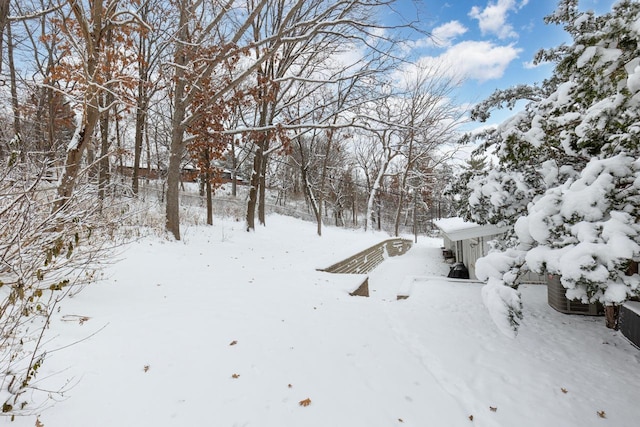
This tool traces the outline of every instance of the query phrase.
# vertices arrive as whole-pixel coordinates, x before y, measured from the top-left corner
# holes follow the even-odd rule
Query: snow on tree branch
[[[546,22],[563,25],[574,42],[538,54],[537,60],[544,59],[555,61],[554,75],[537,87],[517,86],[511,89],[497,92],[474,109],[475,118],[486,118],[488,109],[497,106],[513,106],[522,96],[530,100],[525,109],[481,135],[499,158],[499,165],[492,172],[480,171],[465,175],[467,186],[458,192],[467,197],[464,209],[468,216],[479,222],[513,225],[513,230],[501,244],[507,249],[492,253],[477,262],[484,278],[490,278],[494,302],[511,293],[498,287],[518,286],[514,278],[527,269],[540,273],[556,274],[567,291],[567,296],[588,303],[602,303],[608,313],[628,298],[640,294],[640,276],[628,268],[631,263],[640,260],[640,229],[638,223],[640,205],[640,77],[640,3],[627,0],[618,1],[609,13],[600,16],[579,10],[577,0],[563,0]],[[607,316],[608,326],[615,327],[614,316]],[[515,307],[509,297],[507,307]]]

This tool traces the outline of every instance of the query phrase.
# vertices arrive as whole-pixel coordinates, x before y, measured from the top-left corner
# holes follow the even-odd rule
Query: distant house
[[[221,181],[224,183],[229,183],[233,181],[233,175],[234,175],[232,171],[228,169],[223,169],[222,173],[221,174]],[[236,182],[241,185],[245,185],[246,183],[243,177],[237,174],[236,173],[235,178]]]

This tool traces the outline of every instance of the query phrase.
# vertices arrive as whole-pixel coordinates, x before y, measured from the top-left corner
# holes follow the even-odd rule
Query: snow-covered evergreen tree
[[[561,0],[556,11],[545,19],[547,23],[560,24],[571,35],[573,43],[537,53],[535,61],[552,61],[555,65],[553,76],[540,85],[522,86],[497,92],[473,110],[476,119],[487,119],[491,108],[514,105],[517,98],[530,100],[526,108],[498,126],[481,134],[485,150],[491,149],[500,159],[496,171],[469,178],[469,213],[473,221],[514,225],[514,244],[505,252],[491,254],[478,262],[477,273],[495,284],[518,287],[514,279],[520,269],[528,269],[560,275],[568,297],[588,302],[601,302],[606,306],[608,326],[614,327],[616,307],[630,296],[640,292],[638,275],[626,276],[629,263],[640,256],[640,225],[637,220],[640,198],[640,2],[620,0],[609,13],[600,16],[579,10],[577,0]],[[518,307],[509,297],[508,307],[511,326],[517,325]]]

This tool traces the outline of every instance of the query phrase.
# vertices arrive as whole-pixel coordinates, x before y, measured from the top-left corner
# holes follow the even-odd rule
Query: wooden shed
[[[452,217],[435,221],[435,225],[440,229],[444,242],[444,248],[452,252],[455,262],[464,264],[469,271],[469,278],[476,281],[475,266],[477,260],[487,254],[490,248],[488,243],[503,234],[509,229],[505,227],[499,227],[490,224],[482,225],[466,221],[458,217]]]

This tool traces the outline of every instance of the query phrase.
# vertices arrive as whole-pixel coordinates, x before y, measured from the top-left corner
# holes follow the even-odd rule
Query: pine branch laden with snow
[[[543,197],[531,206],[529,214],[521,219],[516,230],[519,239],[532,245],[526,256],[527,265],[534,271],[545,271],[561,276],[561,282],[567,289],[567,297],[587,303],[600,302],[605,305],[619,305],[629,297],[639,294],[638,275],[626,276],[629,261],[640,258],[640,225],[636,222],[640,198],[640,161],[624,154],[603,160],[594,159],[583,170],[578,179],[549,190]]]
[[[496,170],[467,176],[468,216],[481,223],[513,224],[515,243],[509,250],[491,254],[478,262],[478,271],[492,282],[486,292],[501,295],[498,286],[513,285],[511,281],[523,269],[558,274],[567,290],[567,297],[587,303],[599,302],[609,307],[621,304],[628,298],[640,294],[638,274],[627,276],[629,263],[640,258],[640,227],[638,223],[640,208],[640,108],[640,3],[626,0],[618,2],[608,14],[597,16],[591,12],[581,13],[575,0],[563,0],[555,13],[547,18],[548,23],[562,24],[573,39],[573,44],[541,52],[536,57],[556,62],[553,78],[543,83],[539,90],[518,88],[508,91],[499,91],[481,106],[514,105],[514,96],[540,96],[528,104],[525,109],[482,135],[485,148],[494,149],[501,162]]]
[[[478,223],[491,223],[501,226],[512,225],[519,216],[526,211],[527,205],[538,195],[540,184],[540,176],[537,170],[530,168],[524,168],[520,171],[510,171],[499,167],[488,172],[484,175],[471,177],[467,185],[469,190],[468,197],[466,201],[470,207],[470,219]]]
[[[487,284],[483,287],[481,292],[484,305],[488,310],[492,319],[500,331],[507,336],[513,338],[517,336],[519,325],[523,317],[522,312],[521,294],[515,289],[506,285],[498,279],[490,278]]]
[[[501,332],[512,338],[516,336],[523,316],[522,311],[522,303],[520,294],[517,290],[518,285],[517,280],[523,266],[526,251],[516,248],[510,248],[504,251],[494,251],[476,261],[476,274],[479,279],[488,282],[482,289],[483,302],[494,322]]]

